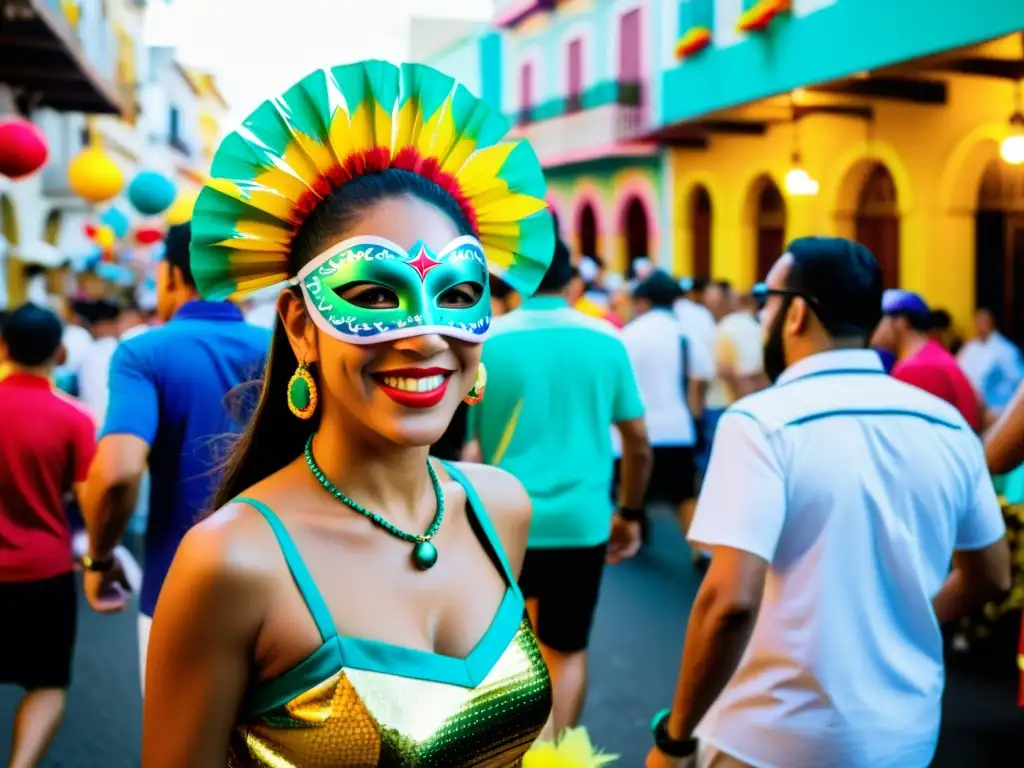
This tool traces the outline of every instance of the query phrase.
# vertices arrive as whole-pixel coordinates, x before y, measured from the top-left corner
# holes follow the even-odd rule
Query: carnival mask
[[[307,308],[318,327],[330,336],[355,344],[368,344],[433,333],[476,343],[484,341],[492,320],[487,264],[481,243],[471,235],[454,240],[438,253],[433,253],[421,240],[408,251],[384,238],[358,237],[344,241],[313,260],[298,273],[296,280],[301,286]]]

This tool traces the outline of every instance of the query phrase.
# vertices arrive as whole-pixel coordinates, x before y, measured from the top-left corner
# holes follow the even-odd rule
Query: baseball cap
[[[900,314],[905,315],[926,316],[930,315],[930,310],[927,304],[921,296],[915,293],[899,289],[889,289],[884,292],[882,298],[882,312],[886,315]]]

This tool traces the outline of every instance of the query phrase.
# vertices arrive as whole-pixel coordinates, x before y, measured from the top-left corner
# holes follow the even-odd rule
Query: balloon
[[[117,239],[121,239],[128,233],[129,227],[129,222],[127,218],[121,211],[116,208],[109,208],[100,218],[101,223],[109,227],[113,232]]]
[[[174,203],[177,192],[174,184],[162,174],[152,171],[143,171],[136,176],[129,186],[127,194],[130,202],[139,212],[147,216],[156,215],[164,212]]]
[[[84,234],[90,239],[94,239],[96,235],[97,231],[97,227],[90,223],[86,223],[83,228]]]
[[[192,213],[196,203],[197,193],[184,191],[179,194],[177,198],[167,211],[165,215],[168,226],[174,226],[188,222],[192,218]]]
[[[88,202],[95,204],[104,202],[117,196],[124,187],[124,177],[119,167],[102,149],[94,147],[83,151],[69,164],[68,179],[71,190]]]
[[[13,179],[21,179],[37,171],[44,166],[48,157],[48,144],[44,133],[38,126],[21,117],[0,119],[0,174]]]
[[[101,250],[106,251],[110,250],[117,243],[117,238],[112,228],[107,225],[102,225],[97,231],[94,240]]]
[[[135,240],[141,245],[151,245],[163,240],[164,234],[161,230],[154,228],[140,228],[135,233]]]

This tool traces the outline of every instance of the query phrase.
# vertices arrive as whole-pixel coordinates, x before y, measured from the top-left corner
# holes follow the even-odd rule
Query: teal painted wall
[[[479,32],[460,40],[436,54],[426,63],[460,82],[473,93],[500,110],[502,101],[503,41],[501,34],[482,26]]]
[[[999,37],[1024,28],[1024,2],[1020,0],[841,0],[800,18],[779,17],[765,31],[743,37],[727,47],[711,47],[663,74],[660,118],[663,124],[693,119],[710,112],[789,91],[800,86],[842,78],[860,72]]]
[[[479,41],[479,55],[481,71],[481,85],[480,96],[497,109],[501,110],[502,104],[503,59],[504,49],[502,35],[494,31],[489,31]]]
[[[482,95],[483,87],[481,48],[483,38],[478,34],[460,40],[436,54],[426,63],[460,82],[476,95]]]

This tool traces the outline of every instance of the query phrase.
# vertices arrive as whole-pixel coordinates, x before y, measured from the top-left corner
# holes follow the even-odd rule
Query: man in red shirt
[[[895,354],[896,362],[890,373],[893,377],[918,387],[948,402],[958,409],[970,426],[976,431],[980,431],[982,411],[978,395],[955,359],[939,342],[930,337],[931,325],[931,313],[925,301],[917,294],[900,290],[888,290],[883,297],[883,318],[872,339],[872,347],[887,349]]]
[[[15,714],[10,766],[37,766],[60,722],[69,683],[76,628],[76,598],[70,531],[65,515],[65,498],[84,481],[95,451],[95,423],[83,408],[50,386],[50,378],[61,347],[62,323],[55,313],[28,303],[7,317],[0,332],[0,361],[9,365],[11,371],[0,384],[0,622],[0,683],[16,684],[27,690]]]

